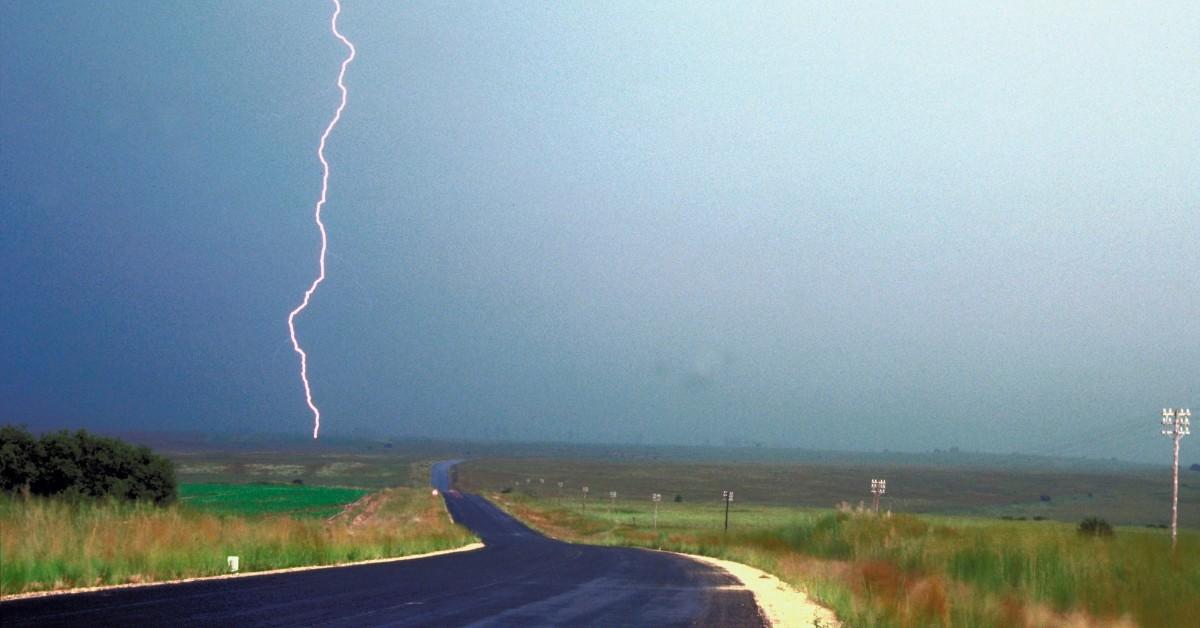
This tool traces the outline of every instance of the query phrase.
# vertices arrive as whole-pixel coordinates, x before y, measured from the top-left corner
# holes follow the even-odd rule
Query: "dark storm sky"
[[[1162,405],[1196,405],[1200,339],[1200,6],[1194,3],[941,3],[850,9],[800,3],[405,4],[348,0],[339,25],[360,52],[348,73],[349,105],[330,142],[329,276],[298,323],[326,433],[693,443],[732,438],[817,448],[919,450],[942,447],[1159,459],[1157,416]],[[304,433],[312,429],[284,319],[316,272],[317,233],[310,214],[321,184],[315,143],[337,104],[336,71],[346,51],[327,30],[332,3],[7,2],[0,11],[0,210],[0,420],[38,425]]]

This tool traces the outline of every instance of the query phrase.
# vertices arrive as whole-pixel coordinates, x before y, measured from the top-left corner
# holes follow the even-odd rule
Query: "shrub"
[[[1078,525],[1078,533],[1083,536],[1100,537],[1109,537],[1113,536],[1113,530],[1109,523],[1102,519],[1095,517],[1090,517],[1085,519]]]
[[[20,427],[6,425],[0,427],[0,490],[29,492],[31,484],[36,475],[36,451],[38,443],[28,431]]]
[[[23,427],[3,426],[0,430],[0,490],[45,495],[108,497],[165,504],[174,501],[177,492],[173,465],[169,460],[154,454],[147,447],[132,445],[116,439],[97,436],[82,430],[53,432],[36,439]]]

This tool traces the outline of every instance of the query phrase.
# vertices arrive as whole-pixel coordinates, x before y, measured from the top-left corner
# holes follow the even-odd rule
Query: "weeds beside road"
[[[648,547],[725,558],[764,569],[805,590],[852,626],[950,625],[954,626],[1103,625],[1182,626],[1200,616],[1200,534],[1184,530],[1174,557],[1169,554],[1169,537],[1156,530],[1120,527],[1113,538],[1081,536],[1073,525],[1053,522],[1000,521],[972,518],[900,515],[888,517],[865,513],[738,504],[728,536],[720,530],[720,512],[710,504],[661,504],[657,532],[651,529],[650,503],[593,499],[584,517],[575,499],[561,505],[556,499],[513,493],[490,497],[519,518],[552,536],[577,542]]]
[[[468,531],[450,522],[439,498],[422,489],[395,488],[382,491],[368,503],[353,501],[366,491],[320,487],[267,487],[252,485],[185,487],[181,491],[184,503],[164,508],[139,503],[0,496],[0,594],[209,576],[227,573],[226,556],[240,556],[240,571],[247,572],[299,566],[322,565],[417,554],[463,546],[475,540]]]

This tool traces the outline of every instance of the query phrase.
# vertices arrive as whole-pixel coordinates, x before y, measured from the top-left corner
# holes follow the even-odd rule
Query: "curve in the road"
[[[0,621],[4,626],[47,625],[322,625],[347,626],[763,626],[753,595],[725,571],[675,555],[634,549],[574,545],[549,539],[529,529],[480,496],[454,490],[451,478],[455,460],[433,466],[431,483],[442,492],[449,513],[483,540],[485,549],[416,560],[128,589],[117,589],[0,602]]]

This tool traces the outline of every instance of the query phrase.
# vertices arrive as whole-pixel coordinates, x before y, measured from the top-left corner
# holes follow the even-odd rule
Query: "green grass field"
[[[737,477],[737,469],[724,465],[708,470],[687,466],[695,474],[666,490],[658,512],[658,529],[654,529],[649,483],[661,481],[663,467],[593,461],[527,460],[524,470],[513,460],[476,460],[461,466],[460,483],[469,490],[491,483],[485,494],[530,524],[556,537],[588,543],[641,546],[709,555],[755,565],[805,589],[853,626],[1003,626],[1110,625],[1181,626],[1200,615],[1200,532],[1185,528],[1173,556],[1166,531],[1135,526],[1118,527],[1113,538],[1091,538],[1078,535],[1075,522],[1002,520],[992,517],[893,513],[892,517],[756,501],[754,497],[772,488],[791,496],[803,488],[783,485],[796,477],[785,473],[770,479],[759,468],[747,471],[765,485],[756,493],[735,491],[728,535],[723,532],[724,512],[717,487],[715,500],[696,488],[697,478]],[[575,485],[559,499],[556,475]],[[579,485],[591,486],[585,514]],[[607,491],[633,486],[611,502]],[[638,493],[637,500],[620,496]]]
[[[282,484],[180,484],[179,489],[180,500],[184,507],[201,512],[219,515],[286,515],[296,517],[330,517],[340,512],[345,505],[355,501],[368,493],[366,489]]]

